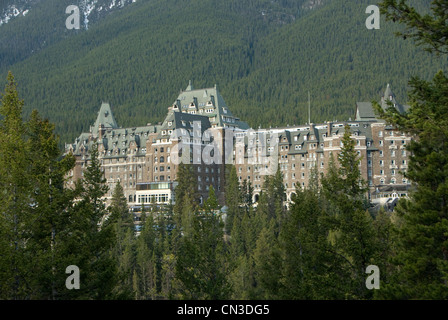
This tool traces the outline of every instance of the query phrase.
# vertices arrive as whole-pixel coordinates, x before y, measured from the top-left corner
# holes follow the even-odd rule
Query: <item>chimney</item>
[[[100,124],[98,135],[99,135],[99,140],[102,140],[103,136],[105,132],[105,129],[103,124]]]

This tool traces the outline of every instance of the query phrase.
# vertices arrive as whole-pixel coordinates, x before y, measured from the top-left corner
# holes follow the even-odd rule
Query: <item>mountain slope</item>
[[[410,75],[421,75],[426,78],[440,68],[446,68],[447,63],[416,50],[412,43],[400,40],[392,36],[396,26],[382,22],[380,30],[367,30],[364,24],[366,18],[365,9],[371,2],[366,0],[358,1],[328,0],[324,2],[306,0],[302,1],[172,0],[139,1],[92,24],[88,30],[73,31],[64,30],[58,38],[37,52],[11,63],[4,63],[0,70],[5,78],[7,68],[13,71],[19,84],[20,93],[25,99],[27,113],[34,107],[55,123],[63,141],[70,141],[82,131],[86,131],[95,119],[101,100],[110,102],[119,125],[134,126],[162,120],[168,107],[191,79],[196,87],[212,86],[216,83],[234,114],[254,127],[303,123],[307,120],[307,90],[312,94],[312,122],[347,118],[353,115],[355,102],[375,99],[388,82],[401,100],[405,100],[406,85]],[[56,25],[60,28],[66,16],[62,15]],[[14,25],[9,23],[0,28],[0,40],[4,34],[2,28]],[[12,57],[9,51],[0,51],[7,58]],[[311,6],[314,10],[303,12],[306,6]]]

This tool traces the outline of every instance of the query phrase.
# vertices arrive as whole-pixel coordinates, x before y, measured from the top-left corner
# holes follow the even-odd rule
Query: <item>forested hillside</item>
[[[279,1],[157,0],[139,1],[116,12],[90,26],[88,30],[66,30],[64,9],[69,1],[54,2],[59,16],[50,4],[53,0],[41,1],[43,12],[57,16],[57,20],[36,21],[39,15],[28,15],[0,27],[0,39],[4,42],[7,35],[8,45],[2,44],[0,54],[0,71],[4,79],[8,69],[13,71],[26,103],[24,110],[27,115],[34,108],[54,122],[62,141],[69,142],[82,131],[87,131],[94,120],[102,100],[110,102],[118,122],[121,126],[134,126],[163,120],[169,106],[191,79],[195,87],[210,87],[216,83],[232,112],[254,127],[299,124],[307,121],[307,91],[311,92],[313,122],[353,117],[355,102],[376,99],[389,82],[401,101],[406,100],[407,82],[412,75],[417,74],[427,78],[437,70],[446,67],[446,58],[437,58],[417,50],[411,42],[398,41],[393,34],[398,27],[381,20],[381,30],[369,30],[365,27],[366,7],[372,3],[366,0],[349,2],[340,0],[314,1]],[[32,54],[26,53],[39,43],[43,47]],[[35,43],[24,42],[22,37],[29,37],[30,32]]]

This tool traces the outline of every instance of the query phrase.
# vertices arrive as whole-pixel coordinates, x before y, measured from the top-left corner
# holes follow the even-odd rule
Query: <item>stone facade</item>
[[[119,128],[107,103],[102,104],[96,120],[89,133],[82,133],[73,144],[66,145],[66,151],[75,154],[77,164],[71,173],[70,185],[83,176],[83,171],[89,164],[89,152],[95,141],[98,145],[102,167],[110,189],[106,199],[110,200],[116,182],[120,180],[130,206],[153,201],[164,203],[175,201],[174,190],[180,161],[191,164],[197,179],[198,192],[206,199],[209,188],[213,186],[221,203],[224,203],[225,164],[230,163],[235,165],[240,182],[250,181],[254,187],[254,201],[257,201],[266,174],[272,174],[277,167],[283,172],[288,201],[298,185],[306,188],[310,180],[312,169],[317,167],[317,172],[326,173],[331,153],[336,161],[346,124],[350,127],[352,139],[356,140],[356,149],[361,157],[360,170],[369,187],[369,197],[374,202],[383,202],[406,195],[410,184],[403,175],[407,168],[410,153],[404,148],[411,138],[405,135],[375,117],[370,103],[360,102],[356,104],[355,121],[330,122],[289,127],[251,130],[247,124],[233,115],[216,87],[205,89],[195,90],[191,82],[168,109],[168,114],[162,124],[131,128]],[[389,104],[403,113],[409,106],[398,105],[389,85],[380,101],[384,109]]]

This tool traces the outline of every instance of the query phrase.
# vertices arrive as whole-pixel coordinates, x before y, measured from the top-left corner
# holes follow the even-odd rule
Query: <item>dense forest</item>
[[[25,100],[24,112],[28,116],[34,108],[54,123],[62,142],[70,142],[93,123],[102,100],[110,102],[118,122],[123,127],[140,125],[161,121],[178,94],[192,80],[195,87],[211,87],[216,84],[234,114],[254,127],[282,126],[305,123],[307,119],[308,90],[311,95],[311,121],[341,120],[353,117],[355,102],[377,100],[387,83],[391,84],[399,100],[404,104],[407,99],[407,79],[417,74],[426,79],[440,69],[446,68],[446,57],[436,57],[416,49],[411,42],[399,41],[393,34],[400,28],[382,18],[380,30],[369,30],[365,27],[367,0],[350,2],[339,0],[327,1],[311,10],[302,8],[305,1],[219,1],[153,0],[137,2],[94,23],[86,30],[65,30],[64,1],[42,1],[35,12],[0,27],[0,75],[12,69]],[[419,4],[426,8],[429,2]]]
[[[22,121],[23,100],[19,98],[13,76],[9,74],[5,92],[2,97],[0,131],[0,204],[2,214],[0,221],[0,299],[298,299],[372,299],[374,292],[365,286],[365,274],[368,264],[374,264],[385,270],[389,267],[387,260],[393,249],[393,238],[388,235],[393,226],[388,213],[382,211],[374,215],[370,214],[359,170],[355,170],[359,161],[349,129],[344,137],[344,147],[339,157],[340,169],[333,163],[326,177],[316,177],[308,189],[299,190],[289,209],[284,204],[285,193],[281,171],[267,177],[257,207],[252,206],[252,186],[245,182],[240,186],[234,166],[227,166],[226,201],[229,205],[224,216],[212,187],[207,199],[200,205],[195,176],[190,165],[180,165],[175,205],[162,206],[154,204],[142,208],[143,226],[138,236],[121,185],[117,183],[110,206],[106,207],[102,198],[108,190],[96,148],[92,150],[90,163],[83,177],[73,189],[64,187],[64,178],[75,164],[72,155],[60,159],[53,125],[34,111],[28,120]],[[79,287],[70,290],[65,271],[68,266],[76,266],[80,272]]]

